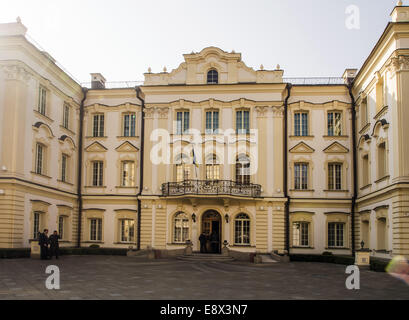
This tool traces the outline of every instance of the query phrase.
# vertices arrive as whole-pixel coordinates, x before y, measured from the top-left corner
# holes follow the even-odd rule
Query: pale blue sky
[[[82,82],[89,82],[90,72],[100,72],[110,81],[143,80],[143,74],[150,66],[153,72],[160,72],[165,65],[169,71],[177,67],[183,60],[182,54],[200,50],[212,45],[227,51],[242,52],[242,59],[248,66],[258,69],[261,63],[268,70],[280,63],[286,77],[341,76],[345,68],[360,67],[376,43],[390,19],[390,14],[397,0],[232,0],[115,0],[0,0],[0,22],[11,22],[20,16],[30,35],[77,79]],[[345,25],[346,15],[345,10],[350,5],[357,5],[360,10],[360,30],[348,30]]]

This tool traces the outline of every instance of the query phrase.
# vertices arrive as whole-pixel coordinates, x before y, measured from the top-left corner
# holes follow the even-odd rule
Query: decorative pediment
[[[349,151],[348,149],[339,143],[337,142],[335,142],[323,150],[326,153],[337,153],[335,154],[344,153],[348,153]]]
[[[104,147],[101,143],[97,142],[95,142],[93,143],[87,147],[85,149],[86,152],[106,152],[108,149]]]
[[[315,150],[309,146],[305,143],[303,142],[301,142],[289,150],[289,152],[294,153],[313,153]]]
[[[241,83],[245,82],[264,83],[282,83],[283,70],[278,67],[274,70],[266,70],[261,65],[259,71],[245,65],[241,58],[241,54],[233,51],[229,52],[224,51],[216,47],[207,47],[201,51],[183,55],[185,61],[180,64],[179,67],[169,72],[164,66],[163,72],[157,73],[153,73],[149,67],[148,72],[144,74],[145,78],[144,85],[161,85],[184,84],[206,84],[207,80],[207,72],[211,69],[215,69],[218,73],[218,83],[222,84],[227,83]]]
[[[128,141],[126,141],[116,148],[115,150],[119,152],[135,152],[139,151],[139,149],[131,143]]]

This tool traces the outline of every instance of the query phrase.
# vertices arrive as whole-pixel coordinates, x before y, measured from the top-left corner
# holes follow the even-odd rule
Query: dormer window
[[[217,70],[211,69],[213,70],[209,70],[207,74],[207,84],[218,84],[218,74]]]

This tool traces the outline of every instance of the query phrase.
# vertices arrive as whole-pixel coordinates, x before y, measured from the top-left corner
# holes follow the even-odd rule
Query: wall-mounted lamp
[[[226,223],[229,223],[229,215],[227,214],[226,213],[225,218]]]
[[[192,219],[195,224],[196,221],[196,216],[194,212],[192,215]]]

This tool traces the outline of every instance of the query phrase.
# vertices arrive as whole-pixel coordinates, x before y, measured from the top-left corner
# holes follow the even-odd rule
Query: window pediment
[[[305,143],[303,142],[301,142],[289,150],[290,153],[312,153],[316,151]]]
[[[348,153],[349,151],[349,149],[348,149],[339,143],[337,142],[335,142],[323,150],[323,152],[328,153],[333,153],[337,154],[342,153]]]
[[[115,150],[119,152],[135,152],[139,151],[139,148],[135,146],[131,143],[128,141],[126,141],[116,148]]]
[[[102,145],[102,144],[98,142],[95,142],[93,143],[87,147],[85,149],[86,152],[106,152],[108,149]]]

